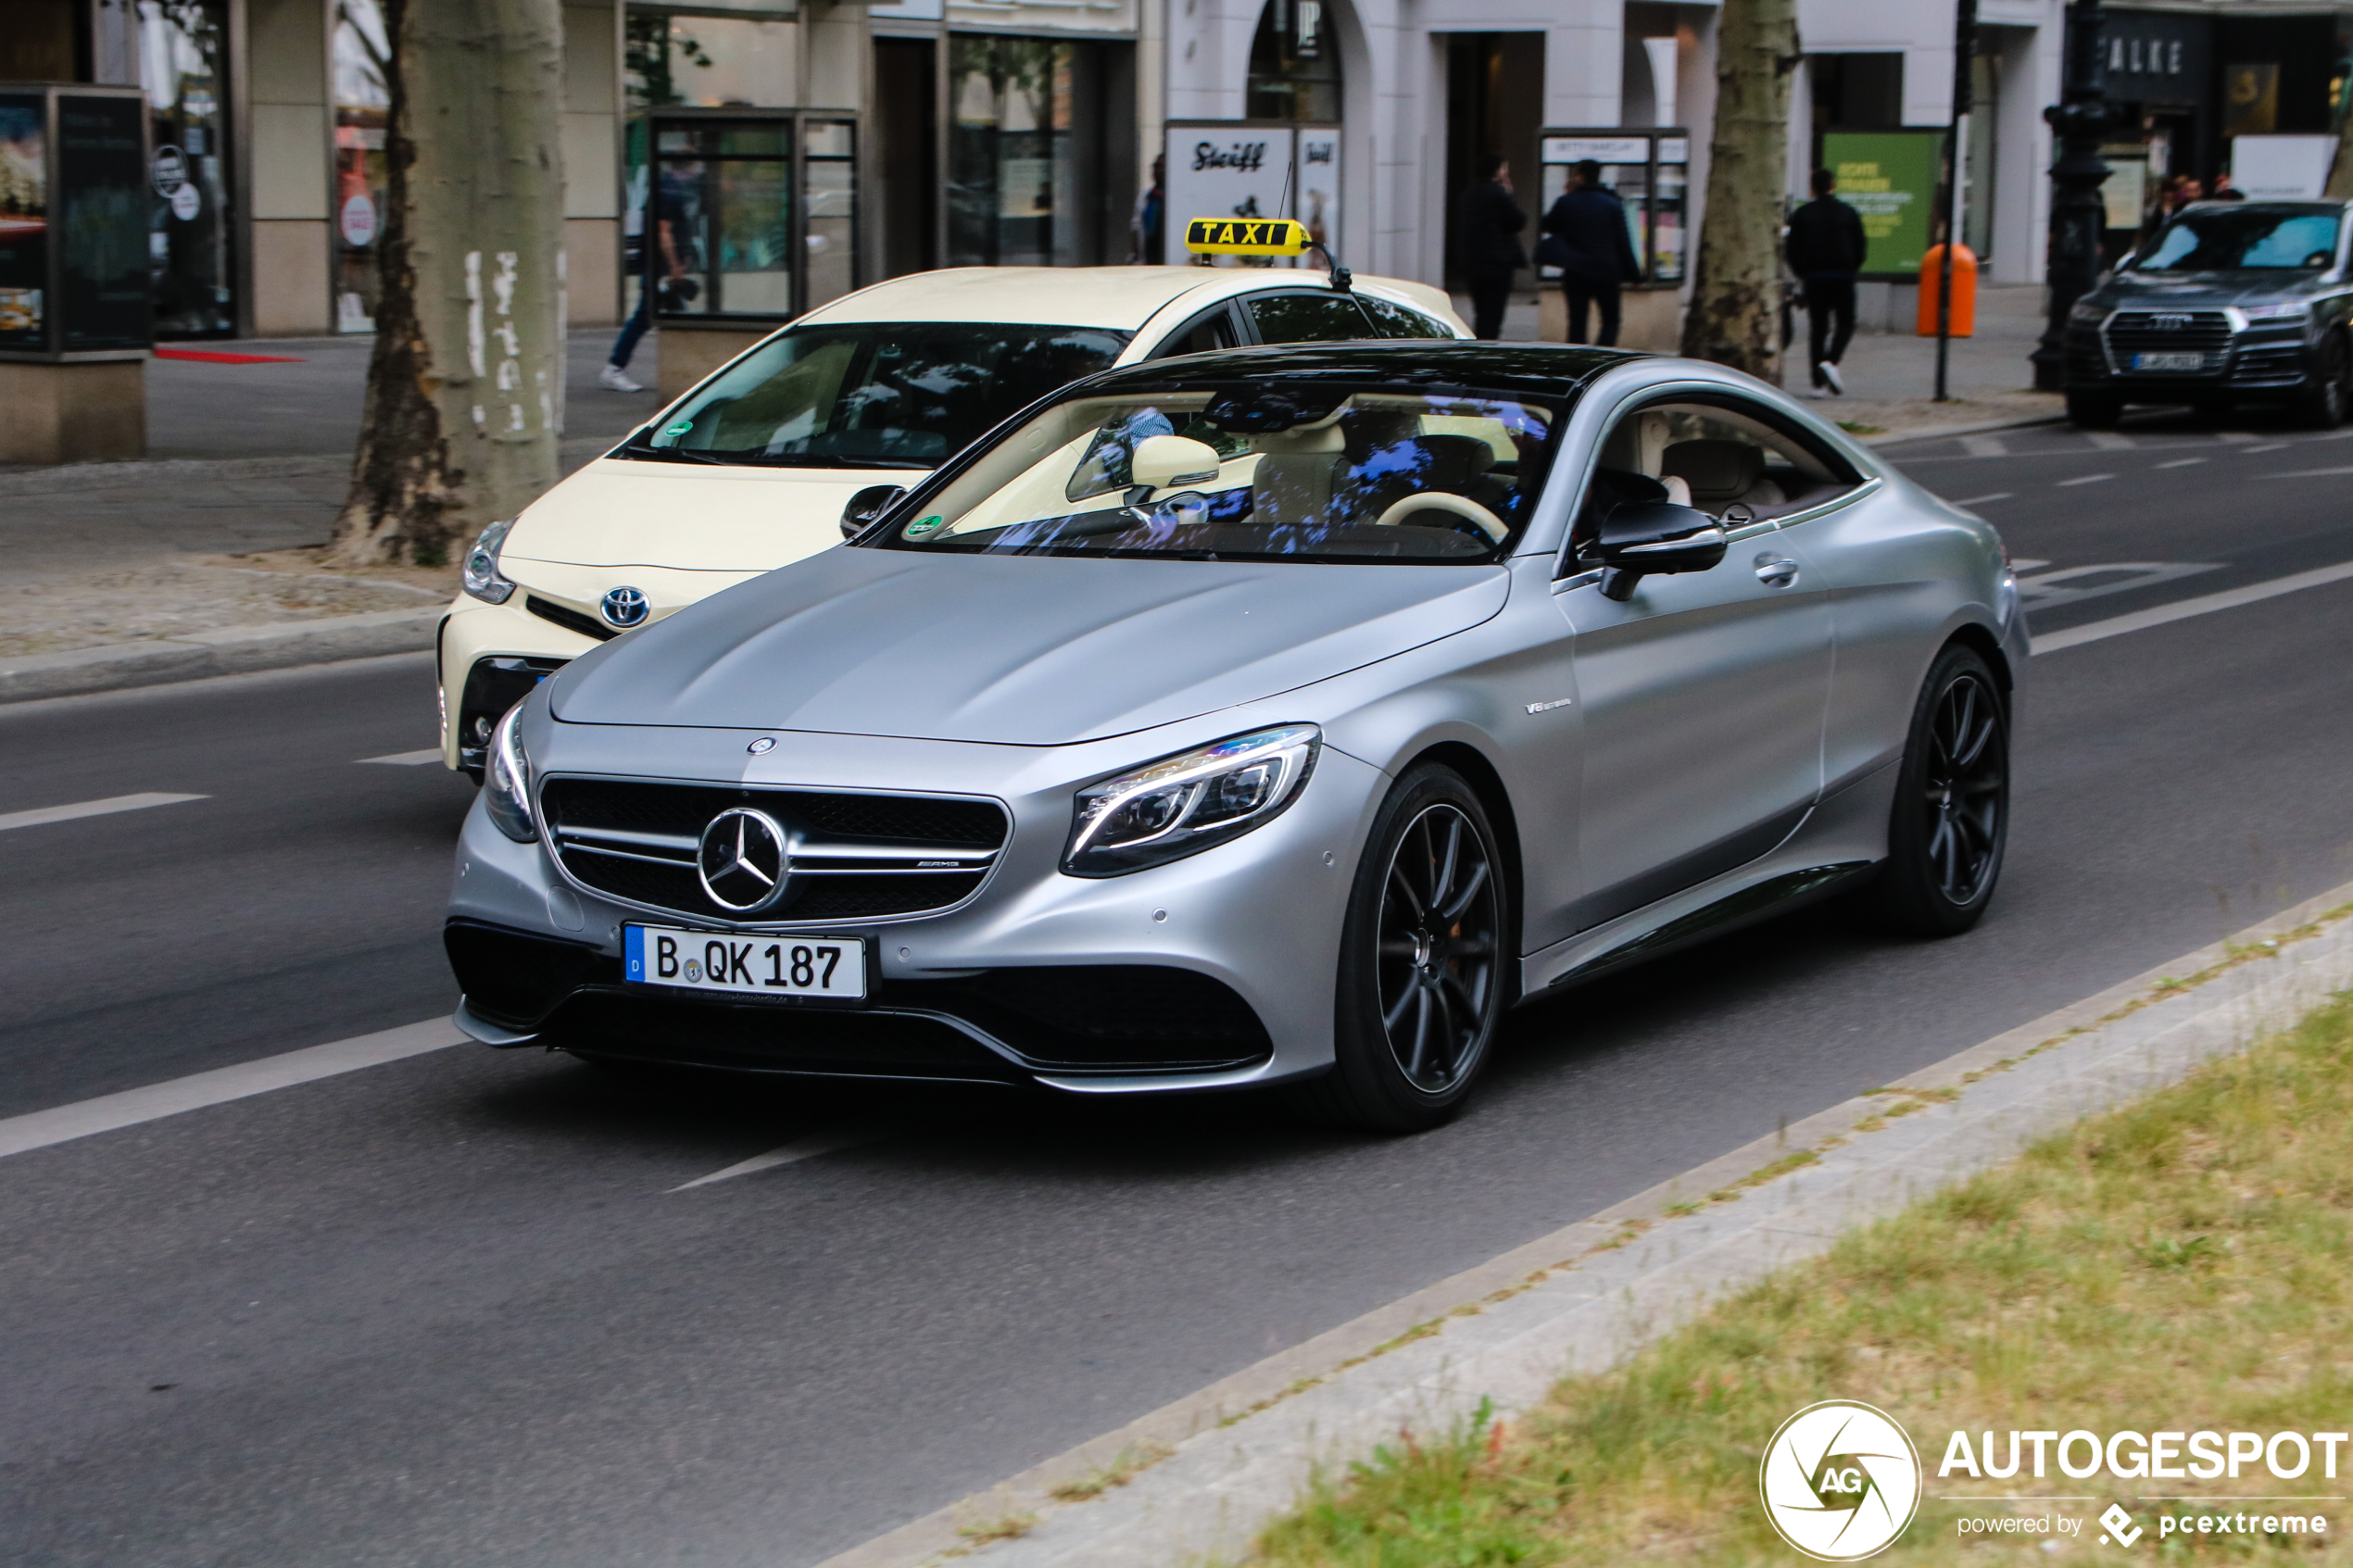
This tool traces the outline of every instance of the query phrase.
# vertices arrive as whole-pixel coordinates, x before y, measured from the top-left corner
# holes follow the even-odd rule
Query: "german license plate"
[[[861,1001],[867,997],[867,951],[864,940],[857,937],[737,935],[632,924],[624,927],[624,979],[626,983],[742,995]]]
[[[2133,354],[2133,369],[2145,371],[2193,371],[2204,369],[2205,356],[2202,352],[2144,352]]]

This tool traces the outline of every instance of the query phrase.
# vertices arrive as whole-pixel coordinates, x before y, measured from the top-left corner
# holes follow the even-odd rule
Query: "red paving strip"
[[[157,348],[153,351],[156,358],[223,364],[286,363],[306,362],[299,357],[266,356],[167,348]]]

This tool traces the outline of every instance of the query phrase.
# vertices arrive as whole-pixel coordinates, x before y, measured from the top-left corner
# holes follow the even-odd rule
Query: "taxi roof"
[[[1007,267],[951,268],[911,274],[869,286],[803,315],[802,324],[923,320],[1099,327],[1134,332],[1171,302],[1194,294],[1202,303],[1272,286],[1318,286],[1326,280],[1321,270],[1205,268],[1182,266]],[[1367,276],[1356,281],[1428,308],[1445,297],[1433,289]]]

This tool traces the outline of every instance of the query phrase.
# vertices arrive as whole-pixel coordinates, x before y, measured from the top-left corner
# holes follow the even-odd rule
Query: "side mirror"
[[[894,503],[908,493],[906,486],[884,483],[862,487],[849,498],[841,515],[840,526],[844,538],[853,538],[869,527]]]
[[[1642,576],[1703,571],[1717,566],[1726,556],[1727,540],[1716,519],[1693,508],[1663,501],[1621,503],[1603,517],[1595,541],[1580,553],[1582,562],[1605,568],[1601,590],[1605,597],[1621,602],[1629,597]]]
[[[1131,458],[1130,469],[1133,485],[1160,489],[1176,485],[1210,483],[1217,479],[1221,461],[1215,449],[1205,443],[1170,434],[1154,434],[1137,444]]]

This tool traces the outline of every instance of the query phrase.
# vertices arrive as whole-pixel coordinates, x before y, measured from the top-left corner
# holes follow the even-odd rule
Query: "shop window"
[[[224,0],[139,0],[141,73],[150,107],[151,138],[148,247],[157,333],[168,337],[233,334],[236,325],[231,252],[227,6]]]
[[[960,34],[950,36],[949,89],[950,112],[948,264],[952,265],[1088,265],[1119,258],[1107,253],[1106,233],[1116,227],[1125,257],[1126,198],[1114,198],[1114,182],[1131,172],[1115,154],[1133,129],[1114,125],[1106,105],[1124,96],[1106,90],[1116,67],[1112,45],[1038,38]]]
[[[663,318],[789,318],[850,291],[857,279],[856,126],[845,118],[785,111],[737,115],[657,110],[648,117],[652,149],[651,217],[640,252],[655,290],[654,313]]]
[[[23,82],[79,81],[83,76],[74,0],[8,0],[0,6],[0,80]]]
[[[1253,41],[1246,87],[1246,118],[1301,122],[1337,122],[1342,118],[1337,42],[1331,33],[1330,18],[1320,0],[1268,0]]]
[[[379,0],[335,0],[332,57],[334,167],[333,218],[335,247],[335,329],[341,332],[372,332],[379,293],[378,245],[389,191],[385,144],[389,116],[389,42]]]

